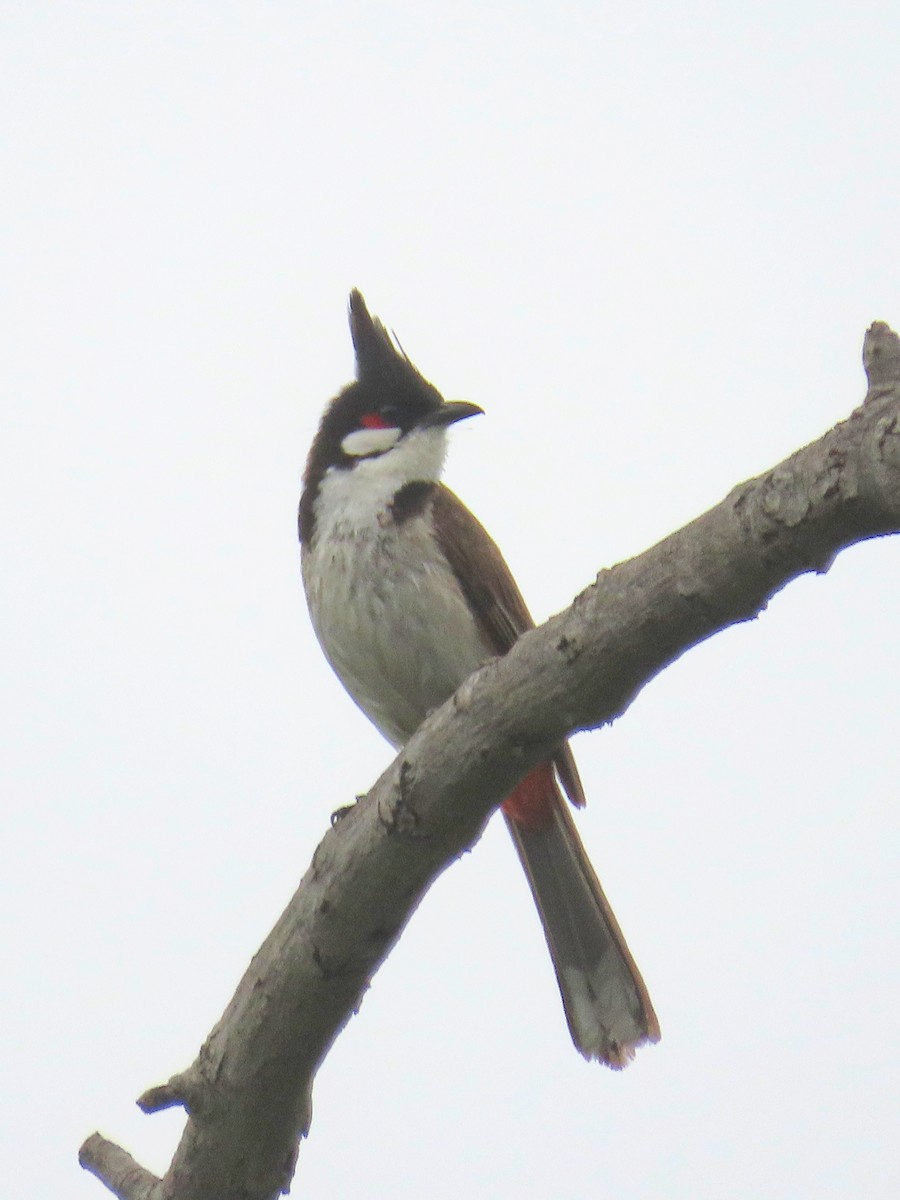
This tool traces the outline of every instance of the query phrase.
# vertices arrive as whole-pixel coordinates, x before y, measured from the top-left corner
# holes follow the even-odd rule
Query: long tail
[[[659,1026],[649,995],[577,832],[574,822],[549,765],[538,767],[517,787],[502,809],[531,887],[557,976],[571,1035],[576,1046],[587,1059],[595,1058],[618,1070],[628,1064],[639,1045],[660,1040]]]

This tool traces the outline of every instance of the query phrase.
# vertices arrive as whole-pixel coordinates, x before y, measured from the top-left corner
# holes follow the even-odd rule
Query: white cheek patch
[[[395,445],[401,436],[402,430],[393,426],[386,428],[360,428],[345,436],[341,443],[341,449],[347,455],[353,457],[366,457],[372,455],[384,453]]]

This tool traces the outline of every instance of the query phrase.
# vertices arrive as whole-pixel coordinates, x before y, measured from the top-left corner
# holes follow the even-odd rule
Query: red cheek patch
[[[361,427],[368,429],[385,429],[390,427],[388,422],[378,413],[369,413],[362,416],[360,423]]]

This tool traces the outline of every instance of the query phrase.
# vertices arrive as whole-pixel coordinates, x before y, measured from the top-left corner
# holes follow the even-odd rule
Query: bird
[[[355,703],[395,748],[400,748],[426,718],[487,660],[505,653],[534,622],[500,550],[473,514],[441,481],[450,426],[484,412],[478,404],[447,399],[420,372],[382,322],[371,315],[359,290],[349,296],[349,324],[356,362],[356,379],[337,393],[325,409],[308,454],[298,515],[303,585],[313,629],[328,662]],[[532,769],[500,806],[530,887],[553,963],[572,1040],[583,1056],[617,1069],[627,1065],[639,1045],[658,1041],[661,1033],[649,994],[583,845],[563,793],[575,808],[584,807],[585,796],[571,749],[564,741],[550,760]]]

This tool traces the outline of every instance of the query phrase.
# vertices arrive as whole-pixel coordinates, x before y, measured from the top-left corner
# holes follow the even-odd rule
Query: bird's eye
[[[386,419],[383,412],[372,412],[363,415],[360,420],[360,427],[367,429],[386,429],[391,427],[390,421]]]

